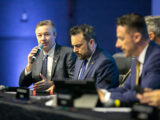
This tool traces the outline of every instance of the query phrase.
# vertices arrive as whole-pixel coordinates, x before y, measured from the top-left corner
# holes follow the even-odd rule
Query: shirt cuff
[[[101,89],[102,93],[103,91],[104,97],[104,103],[106,103],[110,101],[111,92],[110,92],[105,89]]]
[[[25,76],[29,75],[31,72],[28,72],[25,67]]]
[[[107,91],[104,98],[104,103],[105,103],[110,101],[111,92],[109,92]]]

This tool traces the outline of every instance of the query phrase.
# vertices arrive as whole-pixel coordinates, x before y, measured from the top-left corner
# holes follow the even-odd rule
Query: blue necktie
[[[48,55],[45,55],[43,59],[42,69],[41,74],[45,77],[47,77],[47,61]]]
[[[85,60],[84,59],[82,68],[79,78],[79,80],[83,80],[82,79],[84,75],[87,63],[87,60]]]

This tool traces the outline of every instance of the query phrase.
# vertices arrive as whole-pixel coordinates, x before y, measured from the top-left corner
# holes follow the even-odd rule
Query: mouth
[[[81,57],[81,54],[77,53],[75,54],[79,57]]]
[[[77,54],[78,59],[83,60],[84,58],[84,56],[80,54],[77,53],[76,56]]]
[[[42,43],[45,48],[47,45],[47,43]]]

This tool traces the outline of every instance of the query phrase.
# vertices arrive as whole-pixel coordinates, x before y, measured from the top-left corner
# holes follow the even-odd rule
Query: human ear
[[[136,32],[133,34],[133,38],[135,42],[136,43],[140,42],[142,38],[142,34],[138,32]]]
[[[53,36],[55,36],[56,38],[57,34],[56,32],[55,32],[53,32]]]
[[[90,39],[89,44],[91,46],[93,46],[95,41],[93,40],[95,39]]]
[[[152,32],[148,32],[148,33],[150,40],[154,40],[155,38],[155,34]]]

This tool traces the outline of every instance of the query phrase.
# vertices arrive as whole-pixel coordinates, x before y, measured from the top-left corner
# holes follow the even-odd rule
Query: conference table
[[[1,92],[0,93],[0,120],[135,120],[133,119],[132,119],[130,114],[131,108],[94,108],[90,109],[82,108],[62,107],[58,106],[56,107],[50,106],[46,106],[46,102],[52,99],[54,99],[54,95],[51,96],[53,97],[35,96],[31,96],[29,101],[24,101],[16,100],[15,93]]]

